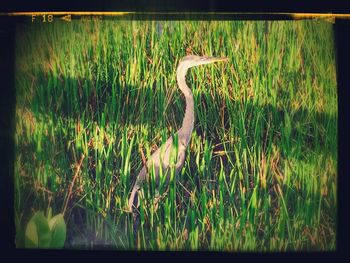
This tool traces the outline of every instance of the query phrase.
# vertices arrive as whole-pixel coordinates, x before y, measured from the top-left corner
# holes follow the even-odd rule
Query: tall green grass
[[[67,202],[64,216],[67,223],[67,236],[66,247],[93,247],[105,246],[118,249],[173,250],[280,251],[316,250],[327,251],[336,249],[337,187],[337,90],[332,24],[318,21],[141,21],[118,20],[97,22],[59,22],[40,24],[22,24],[17,27],[16,48],[16,101],[15,219],[17,234],[17,246],[22,247],[21,239],[25,226],[33,212],[53,207],[53,214],[62,212]],[[127,210],[128,197],[137,174],[143,165],[142,154],[147,158],[180,127],[184,112],[184,100],[177,87],[176,68],[179,60],[187,54],[226,56],[229,62],[193,68],[188,72],[187,81],[193,92],[195,103],[195,127],[187,152],[185,164],[178,177],[171,180],[168,188],[158,189],[161,198],[156,202],[154,185],[146,183],[140,209],[140,228],[134,238],[132,216]],[[71,184],[73,191],[68,195]]]

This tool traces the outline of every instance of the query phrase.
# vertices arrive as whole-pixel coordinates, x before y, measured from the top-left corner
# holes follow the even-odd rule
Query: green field
[[[100,22],[83,22],[72,20],[72,22],[56,21],[52,23],[25,23],[17,26],[16,41],[16,151],[14,179],[16,240],[17,246],[22,248],[26,223],[37,210],[47,211],[50,206],[54,214],[63,213],[67,226],[66,248],[97,248],[157,250],[294,251],[306,250],[331,251],[336,250],[337,194],[337,124],[338,112],[334,38],[332,24],[321,21],[157,21],[108,20]],[[136,176],[143,165],[142,154],[148,157],[180,127],[184,112],[185,102],[177,87],[176,68],[179,60],[187,54],[229,57],[229,61],[190,69],[186,80],[193,92],[195,104],[195,126],[187,152],[185,164],[178,177],[172,180],[168,188],[160,190],[160,194],[166,193],[157,205],[153,198],[155,189],[150,185],[145,185],[145,196],[140,207],[141,227],[135,237],[133,233],[132,216],[127,210],[128,198]]]

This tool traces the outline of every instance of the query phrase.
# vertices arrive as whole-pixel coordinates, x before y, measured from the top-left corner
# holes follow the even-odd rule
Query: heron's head
[[[185,69],[200,65],[208,64],[221,61],[226,61],[229,59],[225,57],[214,57],[202,56],[192,55],[188,55],[180,60],[179,67],[181,66],[182,67]]]

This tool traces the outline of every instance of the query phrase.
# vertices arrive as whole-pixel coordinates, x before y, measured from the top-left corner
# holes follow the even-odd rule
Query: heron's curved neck
[[[188,69],[184,69],[180,66],[177,71],[177,81],[180,89],[184,95],[186,100],[186,104],[185,115],[182,123],[182,127],[178,130],[179,140],[182,140],[185,145],[187,145],[190,139],[192,132],[194,124],[194,102],[192,92],[186,83],[185,78]]]

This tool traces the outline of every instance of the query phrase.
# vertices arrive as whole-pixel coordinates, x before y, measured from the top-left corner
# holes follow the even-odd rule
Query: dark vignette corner
[[[14,216],[13,183],[14,143],[14,118],[15,100],[14,77],[14,41],[15,25],[14,20],[4,16],[0,16],[0,41],[1,45],[0,52],[0,67],[1,89],[0,103],[1,111],[1,124],[0,143],[1,147],[0,180],[0,192],[1,196],[0,201],[1,209],[0,223],[2,232],[1,239],[5,243],[1,242],[1,247],[6,251],[14,249],[15,245],[14,240],[15,235]]]
[[[349,110],[348,105],[349,93],[348,84],[350,83],[349,74],[349,61],[350,55],[349,48],[350,20],[337,20],[334,26],[335,32],[335,44],[336,48],[337,74],[338,96],[338,199],[337,243],[337,252],[346,253],[348,238],[347,234],[349,229],[345,229],[348,228],[349,219],[347,211],[347,207],[348,193],[349,177],[348,179],[349,165],[349,161],[348,157],[349,149],[349,127],[348,114]]]

